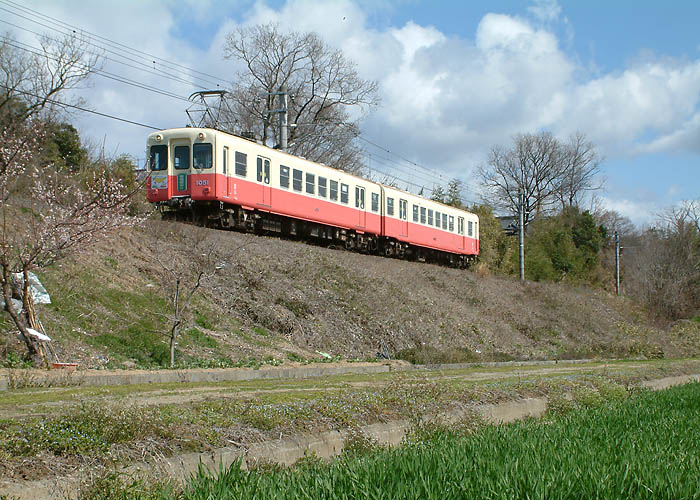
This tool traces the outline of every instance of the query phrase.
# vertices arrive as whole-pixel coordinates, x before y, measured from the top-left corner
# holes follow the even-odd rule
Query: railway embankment
[[[175,341],[175,367],[182,370],[209,368],[273,368],[343,360],[361,362],[380,358],[403,359],[416,364],[604,358],[672,358],[700,356],[700,321],[687,321],[664,325],[651,322],[636,304],[605,289],[566,283],[521,282],[514,278],[343,251],[291,240],[197,227],[182,223],[149,220],[143,227],[124,231],[85,253],[38,273],[53,302],[37,309],[60,361],[77,363],[80,372],[90,369],[121,370],[166,368],[170,365],[168,339],[173,317],[172,304],[175,281],[160,263],[166,262],[182,271],[180,287],[192,286],[201,266],[192,252],[210,252],[214,265],[181,315],[183,325]],[[0,337],[9,365],[17,365],[25,347],[8,332],[12,325],[5,323],[8,334]]]

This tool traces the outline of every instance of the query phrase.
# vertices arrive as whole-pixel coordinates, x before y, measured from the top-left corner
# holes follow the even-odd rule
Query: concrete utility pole
[[[616,295],[620,297],[620,248],[619,235],[616,230],[615,235],[615,257],[616,279]]]
[[[520,280],[523,281],[525,280],[524,253],[524,229],[525,201],[524,203],[525,197],[524,193],[521,190],[518,194],[519,198],[519,243],[519,254],[520,276]]]
[[[278,96],[279,98],[279,108],[269,110],[266,114],[279,113],[279,144],[277,145],[277,149],[286,152],[288,145],[288,89],[287,84],[282,84],[277,92],[268,92],[263,95]]]
[[[280,109],[279,129],[280,141],[279,149],[284,152],[287,152],[288,142],[288,88],[286,83],[281,85],[279,89]]]

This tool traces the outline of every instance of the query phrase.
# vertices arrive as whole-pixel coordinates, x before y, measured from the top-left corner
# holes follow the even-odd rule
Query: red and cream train
[[[350,249],[393,256],[429,260],[463,267],[479,254],[479,221],[475,214],[374,182],[258,144],[250,140],[208,128],[177,128],[150,134],[147,141],[148,155],[147,198],[165,214],[194,218],[210,225],[320,239],[331,245],[338,244]]]

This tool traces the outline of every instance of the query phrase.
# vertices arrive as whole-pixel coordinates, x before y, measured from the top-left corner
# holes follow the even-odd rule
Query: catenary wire
[[[131,120],[96,111],[75,105],[66,103],[52,99],[46,97],[46,102],[49,102],[58,106],[76,109],[85,112],[116,120],[127,123],[155,130],[163,130],[163,128],[145,124]],[[16,92],[25,95],[41,99],[45,99],[38,95],[17,89],[12,89],[0,83],[0,87],[1,87],[12,92]]]
[[[55,31],[59,31],[65,34],[74,34],[78,31],[87,34],[112,46],[127,50],[137,57],[141,57],[148,56],[149,62],[160,61],[172,69],[185,70],[217,80],[211,83],[217,86],[221,81],[229,83],[226,79],[206,73],[152,54],[148,53],[83,29],[24,6],[10,0],[0,0],[0,2],[21,12],[42,18],[45,21],[58,26],[60,28],[54,28],[41,23],[37,21],[2,7],[0,9],[4,10],[14,15],[43,26]],[[68,33],[59,30],[69,30]]]

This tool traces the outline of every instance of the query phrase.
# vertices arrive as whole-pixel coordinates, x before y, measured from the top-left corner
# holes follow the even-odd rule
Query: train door
[[[407,237],[408,235],[408,224],[407,209],[408,205],[407,204],[407,200],[401,199],[399,201],[399,208],[400,230],[400,235]]]
[[[458,233],[459,237],[458,242],[458,249],[460,250],[464,250],[465,248],[465,219],[462,217],[458,217]]]
[[[270,207],[271,203],[270,169],[270,160],[262,157],[257,157],[257,180],[260,184],[260,195],[259,200],[262,205]]]
[[[356,186],[355,200],[355,204],[358,211],[359,216],[358,227],[364,228],[366,225],[366,220],[365,197],[365,187]]]
[[[229,171],[229,147],[224,146],[222,150],[222,171],[224,183],[223,192],[223,197],[229,198],[231,194],[231,185]]]
[[[189,140],[176,139],[171,141],[171,155],[173,159],[173,173],[175,180],[172,190],[172,196],[179,197],[191,196],[191,183],[190,179],[191,167],[191,157]]]

